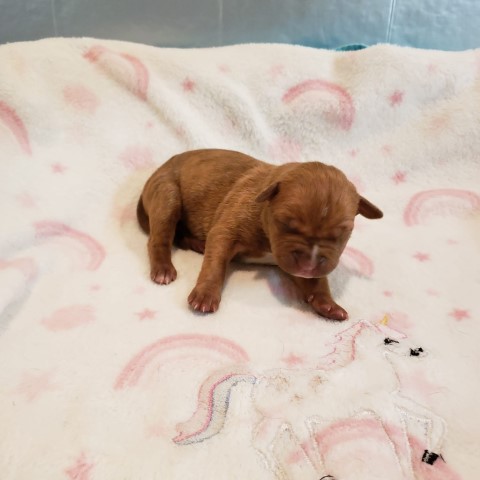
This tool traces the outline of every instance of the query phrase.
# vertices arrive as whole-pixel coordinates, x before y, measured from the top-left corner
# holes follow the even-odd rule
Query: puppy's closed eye
[[[352,228],[348,225],[345,224],[337,227],[330,231],[324,238],[324,240],[328,241],[335,242],[346,236],[351,234]]]
[[[277,224],[285,233],[298,234],[300,233],[298,229],[292,224],[292,220],[288,219],[276,219]]]
[[[339,233],[338,235],[334,234],[330,234],[327,236],[323,237],[324,240],[330,242],[335,242],[339,239],[341,235]]]

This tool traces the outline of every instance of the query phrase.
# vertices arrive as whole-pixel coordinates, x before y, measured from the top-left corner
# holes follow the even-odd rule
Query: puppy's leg
[[[148,213],[150,234],[148,242],[148,249],[151,271],[151,279],[155,282],[161,284],[168,284],[176,279],[177,273],[171,261],[171,252],[176,226],[181,214],[181,198],[179,189],[175,183],[166,181],[157,187],[157,191],[162,193],[152,199]]]
[[[342,307],[335,303],[331,295],[327,277],[309,279],[291,276],[304,301],[310,304],[317,313],[324,317],[335,320],[344,320],[348,318],[348,314]]]
[[[196,285],[188,297],[188,302],[193,309],[205,313],[212,313],[218,310],[225,278],[227,266],[230,261],[236,253],[234,242],[220,229],[214,227],[208,235],[206,243],[203,263]]]
[[[184,250],[191,250],[200,254],[204,254],[205,250],[205,241],[199,240],[190,236],[186,236],[181,238],[177,243],[178,247]]]
[[[186,250],[192,250],[198,253],[204,254],[205,248],[205,240],[200,240],[196,238],[190,233],[188,229],[180,219],[176,226],[176,230],[174,239],[173,243],[181,249]]]

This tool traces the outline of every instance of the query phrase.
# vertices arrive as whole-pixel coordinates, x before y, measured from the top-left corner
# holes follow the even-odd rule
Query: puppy
[[[332,299],[326,276],[335,269],[353,229],[355,215],[360,214],[371,219],[381,218],[383,214],[377,207],[358,194],[354,186],[339,169],[319,162],[293,163],[275,166],[234,151],[211,149],[184,152],[173,157],[155,171],[146,183],[138,203],[137,216],[140,226],[149,235],[148,246],[152,281],[161,284],[168,284],[176,279],[177,273],[171,261],[172,244],[204,254],[203,264],[196,284],[187,301],[193,309],[202,312],[214,312],[218,309],[228,264],[231,260],[256,261],[268,260],[277,265],[291,277],[301,297],[319,314],[329,319],[342,320],[347,319],[347,312]]]

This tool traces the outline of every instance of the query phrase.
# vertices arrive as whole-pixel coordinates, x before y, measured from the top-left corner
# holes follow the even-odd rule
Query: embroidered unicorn
[[[312,473],[310,477],[317,479],[326,474],[317,435],[319,426],[346,418],[357,418],[368,415],[379,420],[383,426],[402,474],[401,479],[414,480],[415,476],[412,466],[412,456],[405,425],[407,420],[423,424],[427,446],[421,461],[431,464],[437,459],[445,432],[444,421],[426,408],[401,395],[399,381],[395,367],[397,361],[411,361],[424,353],[422,348],[412,349],[405,347],[405,336],[383,325],[375,325],[363,320],[336,335],[331,353],[320,359],[319,365],[310,370],[298,370],[280,369],[254,374],[244,366],[216,372],[206,379],[200,389],[198,407],[192,417],[186,422],[177,426],[178,436],[173,439],[176,444],[185,445],[204,441],[220,432],[224,424],[233,387],[240,382],[252,383],[252,401],[255,409],[259,414],[260,420],[253,432],[253,443],[277,478],[284,480],[295,478],[278,453],[278,445],[289,437],[299,445]],[[401,436],[392,432],[391,424],[400,426]],[[307,479],[304,472],[300,478]]]

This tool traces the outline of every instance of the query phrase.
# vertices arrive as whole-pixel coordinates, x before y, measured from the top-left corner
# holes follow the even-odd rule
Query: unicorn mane
[[[334,335],[334,340],[331,344],[332,347],[330,352],[320,358],[320,360],[316,368],[324,370],[329,370],[345,366],[354,360],[356,350],[355,343],[358,336],[361,335],[364,330],[373,330],[381,333],[381,331],[377,325],[365,320],[361,320],[345,329]]]

